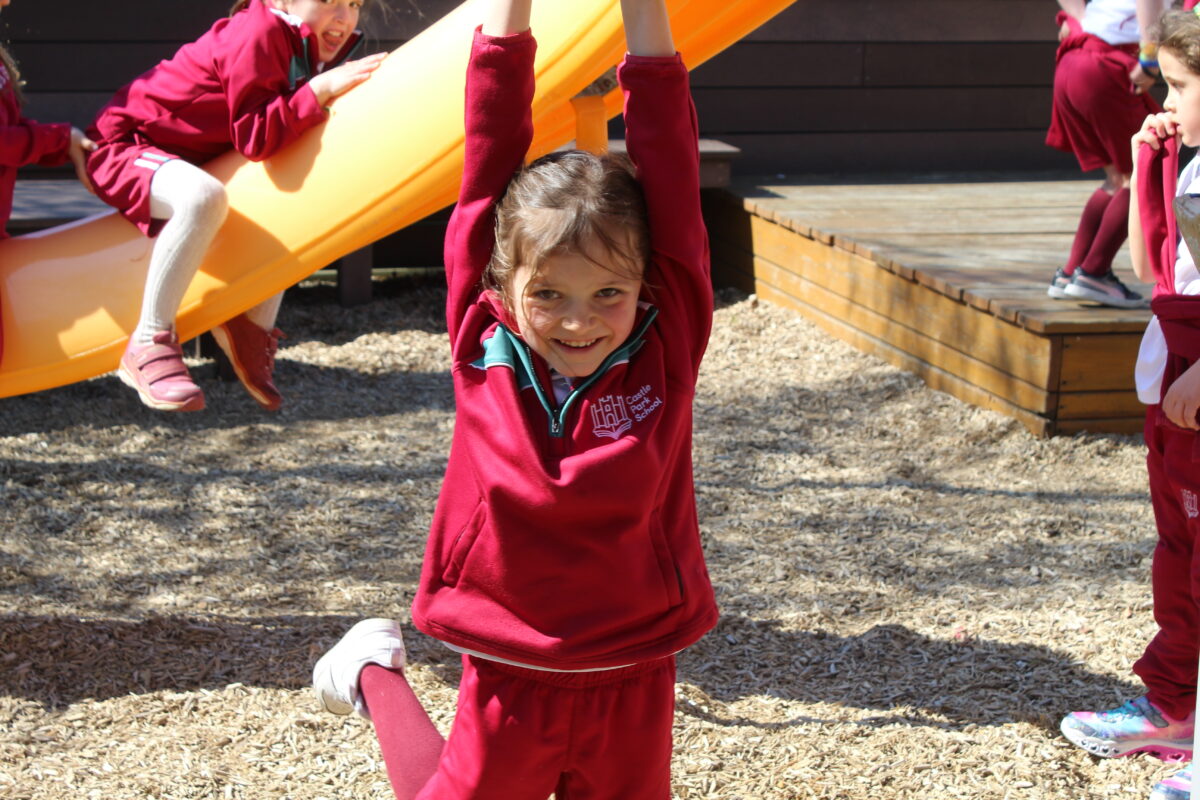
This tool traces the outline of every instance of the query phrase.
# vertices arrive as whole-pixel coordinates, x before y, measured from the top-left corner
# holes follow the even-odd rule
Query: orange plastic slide
[[[337,101],[330,120],[266,162],[252,163],[232,152],[205,167],[226,183],[232,211],[184,299],[176,324],[181,340],[192,338],[306,277],[339,258],[451,204],[456,196],[463,160],[463,84],[472,31],[482,17],[480,0],[469,0],[413,40],[392,53],[371,79]],[[4,350],[0,368],[0,398],[85,380],[115,369],[128,336],[136,324],[151,243],[114,212],[0,243],[0,297]],[[552,150],[574,138],[575,118],[570,99],[622,58],[624,45],[618,0],[555,0],[535,4],[532,26],[539,43],[533,157]],[[676,43],[691,68],[737,41],[790,4],[792,0],[668,0]],[[620,112],[619,92],[604,97],[609,117]]]

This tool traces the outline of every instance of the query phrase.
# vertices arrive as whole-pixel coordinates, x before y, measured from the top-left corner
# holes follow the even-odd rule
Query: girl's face
[[[546,257],[536,274],[531,266],[519,266],[513,273],[510,296],[516,299],[514,313],[521,338],[556,371],[568,377],[584,377],[596,371],[607,356],[625,342],[634,326],[642,281],[599,265],[612,263],[613,255],[602,252],[589,252],[600,264],[579,253],[565,252]]]
[[[275,8],[298,17],[311,29],[318,44],[318,60],[326,64],[334,58],[357,27],[364,0],[273,0]],[[0,0],[2,4],[8,0]]]
[[[1169,89],[1164,105],[1165,110],[1169,112],[1178,129],[1184,144],[1190,146],[1200,145],[1200,76],[1193,72],[1170,50],[1160,50],[1159,57],[1160,69]]]

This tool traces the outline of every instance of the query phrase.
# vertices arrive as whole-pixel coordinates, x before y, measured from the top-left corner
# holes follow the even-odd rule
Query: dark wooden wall
[[[704,136],[725,140],[745,150],[735,169],[742,173],[904,172],[938,170],[1072,170],[1075,162],[1041,144],[1049,112],[1054,46],[1054,0],[798,0],[786,12],[694,73],[694,89]],[[197,35],[228,9],[228,0],[122,0],[97,13],[94,2],[17,0],[0,18],[27,79],[29,115],[46,120],[68,119],[82,126],[117,87]],[[390,0],[394,12],[374,28],[374,49],[387,49],[405,41],[454,5],[453,0]]]

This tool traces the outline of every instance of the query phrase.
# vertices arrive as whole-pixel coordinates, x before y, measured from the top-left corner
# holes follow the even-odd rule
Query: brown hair
[[[1165,13],[1155,28],[1160,49],[1168,50],[1183,63],[1189,71],[1200,75],[1200,19],[1194,11],[1172,10]]]
[[[0,44],[0,62],[8,74],[9,82],[13,89],[18,105],[23,105],[24,101],[21,76],[14,59],[6,47]]]
[[[598,245],[625,268],[617,274],[641,279],[649,257],[649,230],[644,195],[629,160],[623,156],[574,150],[551,153],[527,165],[514,177],[496,208],[495,247],[483,277],[485,288],[495,291],[512,311],[508,290],[514,271],[523,264],[538,269],[546,257],[565,251],[587,256],[589,245]],[[599,264],[611,270],[613,264]]]
[[[229,12],[229,17],[244,9],[248,6],[251,0],[235,0]],[[366,11],[373,4],[373,0],[363,0],[363,11]]]

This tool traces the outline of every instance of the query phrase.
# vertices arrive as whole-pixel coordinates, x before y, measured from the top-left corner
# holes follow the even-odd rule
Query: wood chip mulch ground
[[[1103,434],[1039,441],[1010,419],[966,406],[818,331],[790,312],[723,292],[696,405],[696,479],[703,536],[724,618],[714,632],[679,657],[674,786],[680,800],[1142,798],[1171,767],[1146,757],[1100,761],[1066,744],[1056,729],[1063,712],[1111,706],[1141,692],[1129,668],[1152,633],[1148,567],[1155,537],[1139,438]],[[261,413],[236,383],[220,383],[207,362],[194,362],[210,404],[206,412],[175,416],[149,411],[113,377],[0,402],[0,797],[5,800],[254,798],[387,800],[391,795],[369,723],[320,713],[308,687],[311,665],[348,626],[363,616],[407,617],[453,423],[440,287],[430,283],[378,282],[373,304],[340,308],[326,285],[289,291],[280,325],[288,334],[276,372],[287,402],[280,414]],[[459,668],[456,654],[413,632],[408,675],[444,731],[451,721]]]

